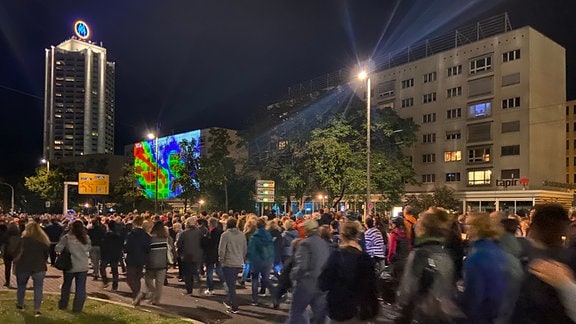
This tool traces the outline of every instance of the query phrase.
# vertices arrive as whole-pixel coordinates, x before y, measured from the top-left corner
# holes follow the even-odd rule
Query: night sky
[[[399,50],[413,43],[507,11],[513,28],[531,25],[566,48],[568,68],[567,87],[568,99],[576,98],[576,65],[572,59],[576,50],[575,1],[571,0],[457,0],[425,0],[419,1],[375,0],[140,0],[136,1],[120,0],[77,1],[59,0],[1,0],[0,5],[0,106],[2,110],[0,129],[3,144],[0,151],[0,179],[21,183],[23,175],[30,175],[41,159],[42,147],[44,68],[44,49],[71,38],[74,20],[83,19],[91,28],[91,40],[102,43],[108,52],[108,59],[116,62],[116,154],[122,154],[123,145],[141,140],[159,122],[162,135],[215,126],[246,129],[246,118],[257,108],[272,102],[286,92],[288,86],[346,67],[350,67],[371,56]]]

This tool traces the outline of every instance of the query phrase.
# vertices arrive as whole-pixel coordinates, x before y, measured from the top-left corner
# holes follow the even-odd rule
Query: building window
[[[461,108],[453,108],[455,109],[451,109],[447,110],[447,119],[456,119],[461,117]]]
[[[448,151],[444,152],[444,161],[447,162],[460,161],[462,157],[461,156],[461,151],[457,150],[459,151]]]
[[[503,62],[506,62],[514,60],[520,59],[520,49],[516,49],[518,50],[508,51],[510,52],[503,53]]]
[[[424,134],[423,137],[423,143],[434,143],[436,142],[436,138],[435,133],[430,133],[428,134]]]
[[[424,154],[422,157],[423,164],[424,163],[434,163],[436,161],[434,152],[430,154]]]
[[[478,58],[471,60],[469,65],[470,69],[469,73],[472,74],[476,74],[484,71],[488,71],[491,70],[492,66],[491,61],[491,56],[486,56],[484,57]]]
[[[501,149],[501,156],[520,155],[520,145],[513,145],[509,146],[502,146]]]
[[[468,171],[468,185],[472,186],[481,185],[490,185],[491,179],[491,170],[487,169],[483,169],[485,170],[474,170]]]
[[[286,140],[282,140],[278,142],[278,150],[284,150],[288,145],[288,141]]]
[[[402,108],[411,107],[414,105],[414,99],[412,98],[408,98],[406,99],[402,99],[401,104],[401,106]]]
[[[461,96],[462,94],[462,88],[460,85],[459,87],[455,87],[453,88],[447,89],[447,97],[449,98],[457,96]]]
[[[512,108],[516,107],[520,107],[520,97],[516,97],[514,98],[510,98],[502,100],[502,109]]]
[[[422,177],[422,183],[434,183],[435,181],[435,174],[423,174]]]
[[[423,115],[423,123],[431,123],[436,121],[436,113],[428,113]]]
[[[446,182],[457,182],[461,180],[460,177],[460,173],[458,172],[456,173],[446,173]]]
[[[409,88],[414,86],[414,80],[413,78],[409,78],[411,79],[403,80],[401,81],[401,85],[402,89]]]
[[[501,170],[501,179],[515,179],[519,178],[520,173],[520,169],[503,169],[505,170]]]
[[[461,139],[461,132],[460,130],[456,130],[454,131],[446,131],[446,140],[456,140]]]
[[[436,101],[436,93],[434,92],[432,93],[430,93],[423,95],[423,103],[427,103]]]
[[[462,65],[459,65],[455,66],[448,68],[448,77],[452,76],[459,75],[462,73]]]
[[[503,122],[501,125],[501,132],[503,133],[516,132],[520,131],[520,121],[514,121],[510,122]]]
[[[479,103],[473,104],[469,106],[469,117],[471,118],[475,118],[486,117],[491,115],[491,103],[489,102],[483,102]]]
[[[432,82],[437,80],[437,74],[435,71],[430,73],[424,74],[424,83]]]
[[[476,148],[472,148],[468,149],[468,163],[472,164],[479,163],[483,163],[490,162],[490,147],[478,147]]]

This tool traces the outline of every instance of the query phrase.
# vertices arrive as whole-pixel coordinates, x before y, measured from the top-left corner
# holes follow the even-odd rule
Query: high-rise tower
[[[63,42],[57,46],[46,49],[45,58],[45,99],[43,153],[45,158],[52,160],[57,160],[64,157],[85,155],[97,153],[114,154],[115,75],[115,62],[107,62],[106,49],[90,41],[88,25],[81,21],[77,21],[74,26],[75,36]]]

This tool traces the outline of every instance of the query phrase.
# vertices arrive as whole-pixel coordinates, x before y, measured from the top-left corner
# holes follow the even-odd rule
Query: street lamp
[[[150,133],[146,136],[151,140],[155,140],[155,158],[156,162],[155,171],[155,199],[154,210],[155,214],[157,214],[158,208],[158,190],[159,162],[159,158],[158,154],[159,152],[158,137],[156,134]]]
[[[9,187],[10,187],[11,191],[11,208],[10,212],[13,213],[14,211],[14,187],[11,185],[7,183],[0,182],[1,185],[5,185]]]
[[[325,206],[325,199],[329,198],[328,197],[327,195],[318,194],[318,199],[322,201],[322,208],[326,207]]]
[[[199,206],[199,211],[198,211],[199,213],[202,212],[202,205],[204,204],[204,200],[200,199],[198,202]]]
[[[370,135],[371,129],[370,113],[371,103],[371,81],[367,71],[363,70],[358,74],[358,78],[363,81],[366,80],[366,113],[367,117],[366,126],[366,147],[367,145],[366,156],[367,164],[366,169],[367,177],[366,202],[364,210],[364,220],[368,216],[368,212],[369,206],[371,200],[370,189],[370,185],[371,171],[370,167],[371,145]]]
[[[42,158],[41,161],[42,164],[46,164],[47,169],[45,170],[47,170],[47,174],[49,174],[50,170],[50,164],[49,160],[48,160],[44,158]]]

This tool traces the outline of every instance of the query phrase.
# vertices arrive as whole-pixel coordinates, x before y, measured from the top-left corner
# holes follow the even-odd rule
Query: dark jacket
[[[274,264],[281,264],[282,262],[283,242],[282,233],[278,230],[272,230],[268,232],[271,234],[274,244]]]
[[[105,235],[106,231],[105,227],[100,224],[98,224],[87,230],[87,232],[90,238],[91,243],[93,247],[97,247],[101,246],[103,240]]]
[[[43,272],[47,271],[46,263],[49,253],[49,246],[33,238],[26,237],[19,240],[18,247],[15,253],[17,260],[15,260],[15,269],[16,273],[30,273]],[[18,253],[21,256],[18,258]],[[19,252],[21,248],[21,255]]]
[[[360,316],[359,311],[361,305],[372,305],[373,309],[378,309],[379,307],[375,282],[376,282],[374,264],[368,254],[353,247],[348,246],[336,250],[332,252],[319,279],[319,283],[321,291],[327,291],[326,299],[328,308],[328,313],[330,318],[337,321],[345,321]],[[361,318],[361,320],[368,320],[372,318]]]
[[[222,233],[222,230],[218,227],[211,230],[205,244],[205,263],[218,263],[218,248]]]
[[[101,244],[101,257],[102,261],[107,262],[119,262],[122,257],[122,250],[124,241],[118,233],[112,231],[108,231],[105,235]]]
[[[12,261],[14,257],[13,253],[15,252],[18,247],[18,246],[20,239],[20,233],[16,232],[7,232],[5,235],[5,242],[3,258],[5,262],[10,261]]]
[[[203,262],[204,256],[204,252],[202,248],[202,242],[204,235],[202,229],[196,227],[187,228],[181,235],[177,243],[177,248],[178,254],[183,262],[192,262],[199,263]]]
[[[147,261],[150,250],[150,246],[151,240],[150,236],[141,228],[134,228],[128,235],[124,246],[124,250],[126,253],[126,266],[144,266]]]
[[[169,238],[161,238],[154,235],[151,239],[150,251],[146,265],[146,269],[151,270],[159,270],[166,269],[168,265],[167,252],[168,254],[168,244]]]
[[[283,242],[282,257],[285,258],[292,256],[292,249],[291,245],[293,240],[297,238],[299,238],[299,234],[297,230],[293,229],[289,230],[285,230],[282,234]]]
[[[271,235],[264,227],[257,229],[255,233],[251,237],[248,243],[248,258],[252,264],[259,264],[266,263],[273,264],[274,260],[274,244],[273,239]]]
[[[60,224],[53,222],[52,222],[44,228],[44,230],[50,240],[50,242],[54,244],[58,243],[64,231],[64,229]]]

